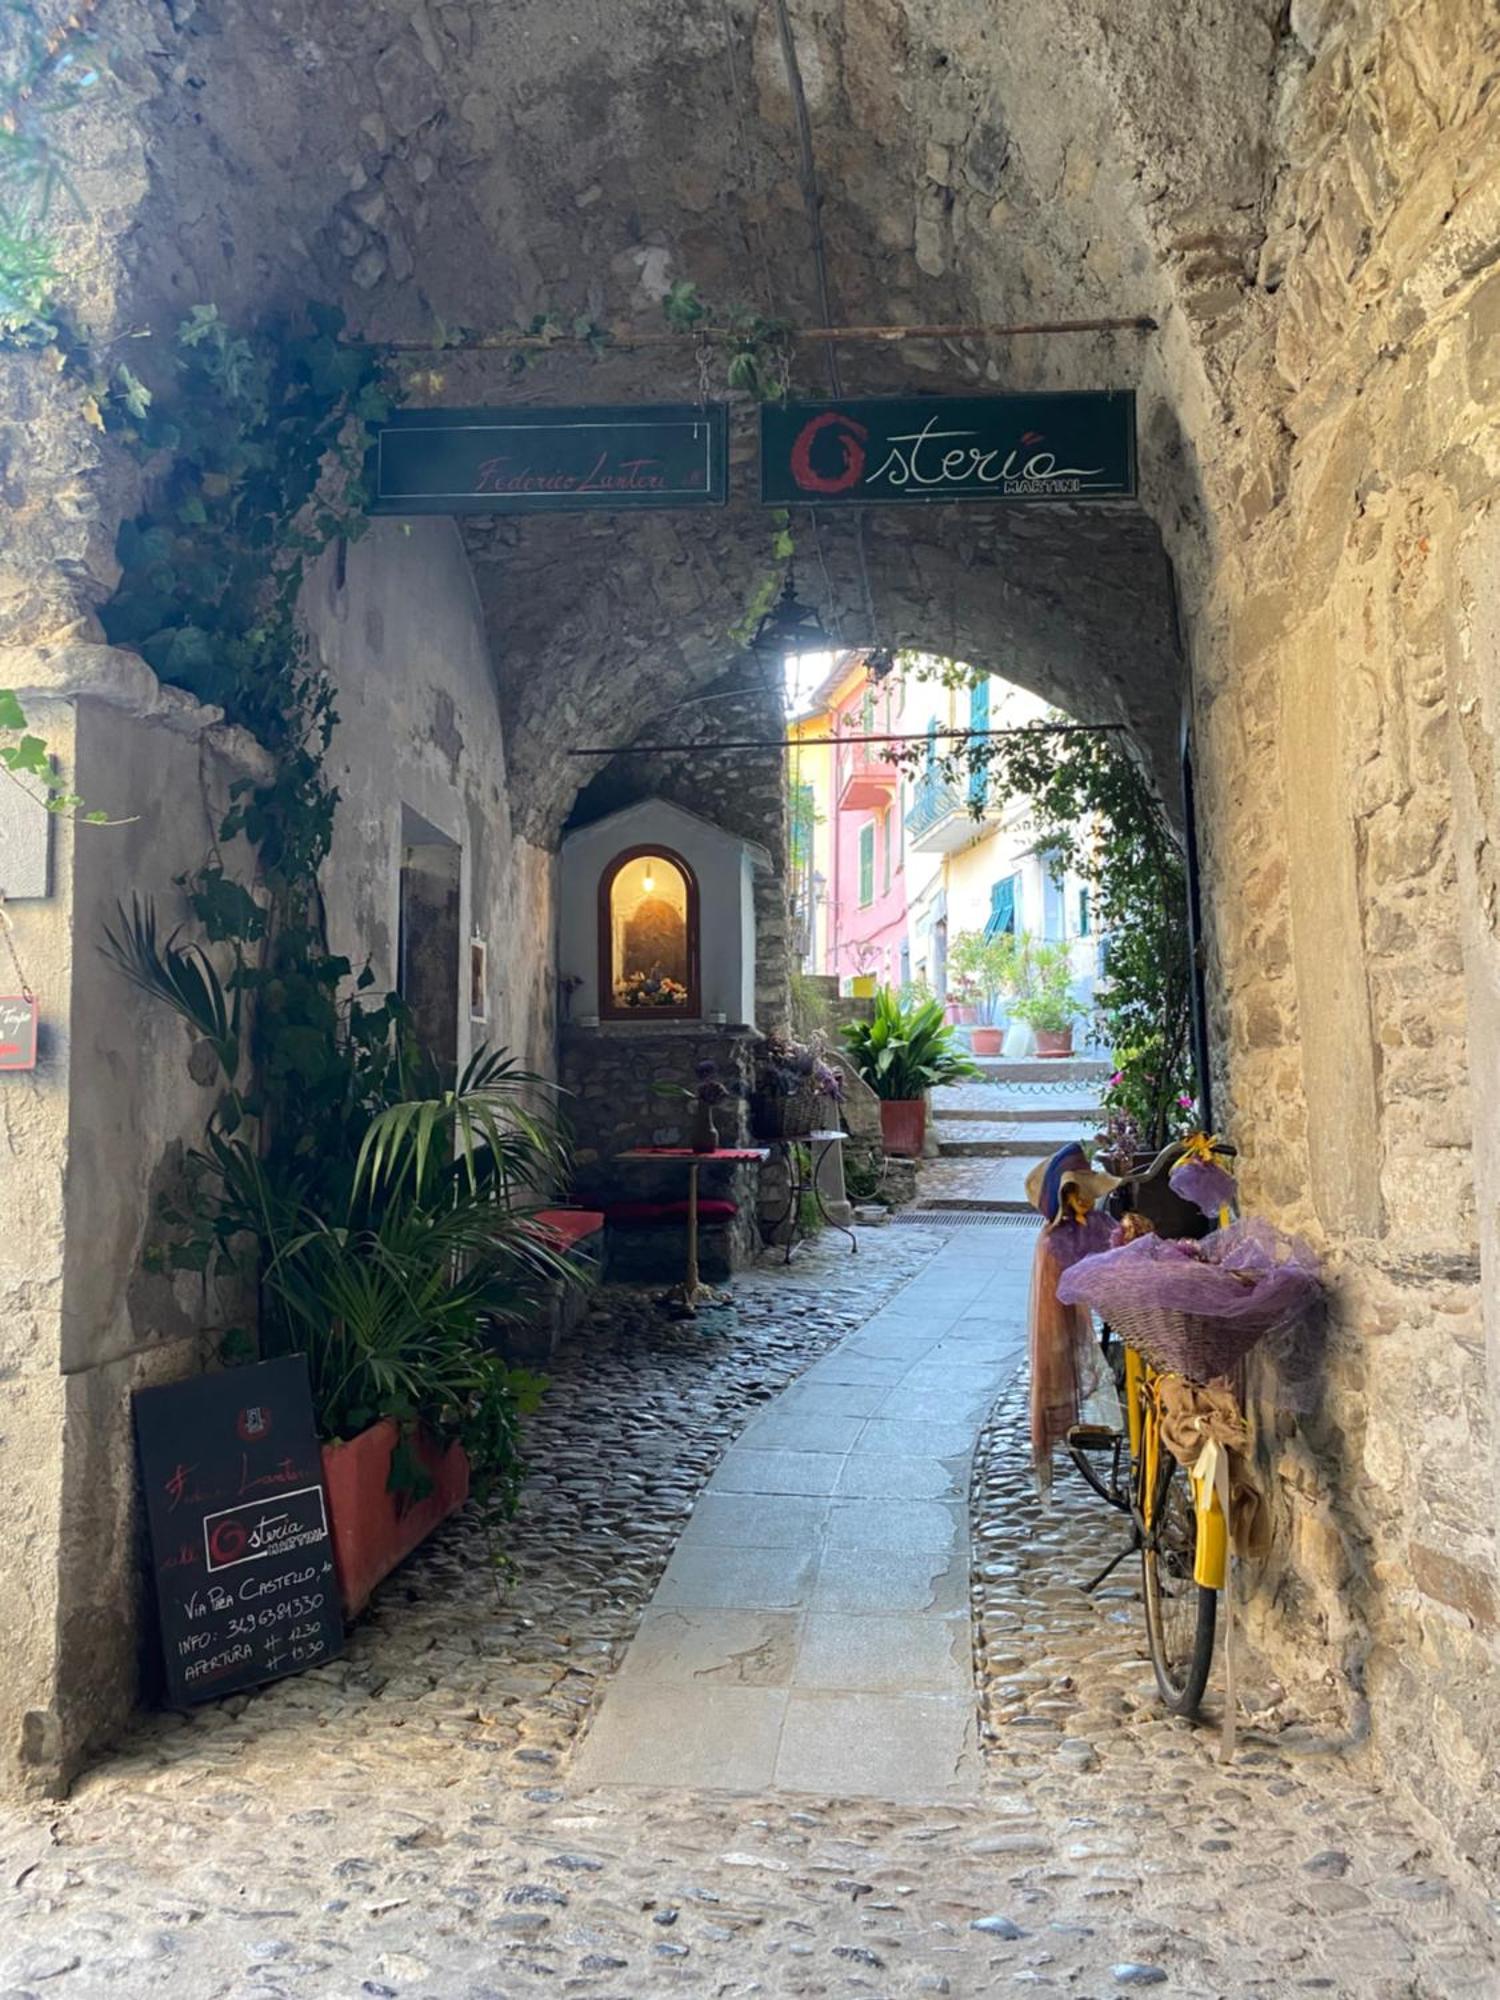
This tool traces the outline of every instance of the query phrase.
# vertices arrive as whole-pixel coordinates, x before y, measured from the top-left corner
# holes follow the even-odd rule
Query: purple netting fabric
[[[1172,1169],[1168,1178],[1168,1185],[1174,1192],[1200,1209],[1204,1214],[1216,1219],[1222,1208],[1235,1205],[1237,1190],[1233,1176],[1217,1163],[1189,1157]]]
[[[1235,1322],[1244,1333],[1265,1333],[1292,1320],[1314,1302],[1320,1290],[1317,1256],[1303,1241],[1283,1235],[1259,1217],[1239,1220],[1197,1242],[1144,1235],[1127,1244],[1080,1260],[1062,1275],[1058,1287],[1059,1301],[1087,1305],[1107,1320],[1141,1311],[1165,1311]]]

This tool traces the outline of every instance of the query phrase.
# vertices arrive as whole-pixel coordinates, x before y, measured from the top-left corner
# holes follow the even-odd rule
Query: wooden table
[[[614,1156],[621,1163],[682,1163],[688,1166],[687,1257],[684,1283],[665,1298],[691,1317],[702,1303],[722,1303],[726,1296],[701,1283],[698,1258],[699,1171],[704,1164],[734,1164],[763,1163],[768,1157],[768,1148],[719,1148],[706,1152],[680,1147],[643,1146],[630,1149]]]

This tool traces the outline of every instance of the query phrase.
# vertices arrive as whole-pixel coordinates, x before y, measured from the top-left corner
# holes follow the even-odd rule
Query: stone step
[[[996,1198],[992,1199],[953,1197],[943,1198],[935,1197],[929,1200],[919,1201],[914,1205],[918,1212],[941,1211],[956,1211],[972,1213],[1020,1214],[1032,1215],[1036,1213],[1025,1199]]]
[[[991,1081],[1021,1083],[1054,1082],[1104,1082],[1112,1072],[1110,1063],[1102,1059],[1077,1057],[1054,1059],[1039,1058],[1019,1059],[976,1057],[974,1062],[983,1076]]]
[[[1038,1146],[1034,1139],[1021,1137],[949,1140],[939,1136],[938,1157],[943,1158],[987,1158],[998,1159],[1021,1158],[1033,1161],[1050,1158],[1055,1146]]]
[[[939,1092],[934,1092],[934,1112],[941,1122],[973,1122],[1019,1124],[1066,1124],[1091,1133],[1101,1128],[1104,1120],[1103,1109],[1096,1105],[1020,1105],[1012,1101],[999,1099],[990,1107],[961,1103],[951,1105],[943,1101]]]

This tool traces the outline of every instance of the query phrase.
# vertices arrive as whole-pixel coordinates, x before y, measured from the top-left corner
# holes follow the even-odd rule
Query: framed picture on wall
[[[472,1021],[483,1022],[487,1020],[487,943],[477,935],[470,940],[469,955],[469,1016]]]

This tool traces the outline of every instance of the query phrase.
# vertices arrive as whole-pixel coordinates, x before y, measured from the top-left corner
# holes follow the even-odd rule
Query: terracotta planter
[[[1073,1052],[1073,1031],[1070,1025],[1065,1031],[1053,1032],[1036,1029],[1036,1053],[1039,1058],[1062,1058],[1071,1056]]]
[[[922,1157],[925,1135],[926,1104],[923,1098],[911,1100],[880,1100],[880,1109],[883,1147],[888,1154],[909,1157]]]
[[[1004,1030],[995,1026],[977,1026],[972,1030],[971,1039],[972,1052],[976,1055],[989,1056],[997,1056],[1001,1054],[1004,1041]]]
[[[383,1419],[349,1441],[325,1445],[321,1451],[335,1566],[345,1615],[351,1618],[364,1608],[377,1584],[444,1520],[464,1504],[469,1494],[469,1463],[461,1445],[445,1449],[421,1436],[416,1451],[433,1482],[432,1490],[419,1500],[389,1490],[387,1483],[399,1432],[395,1420]]]

